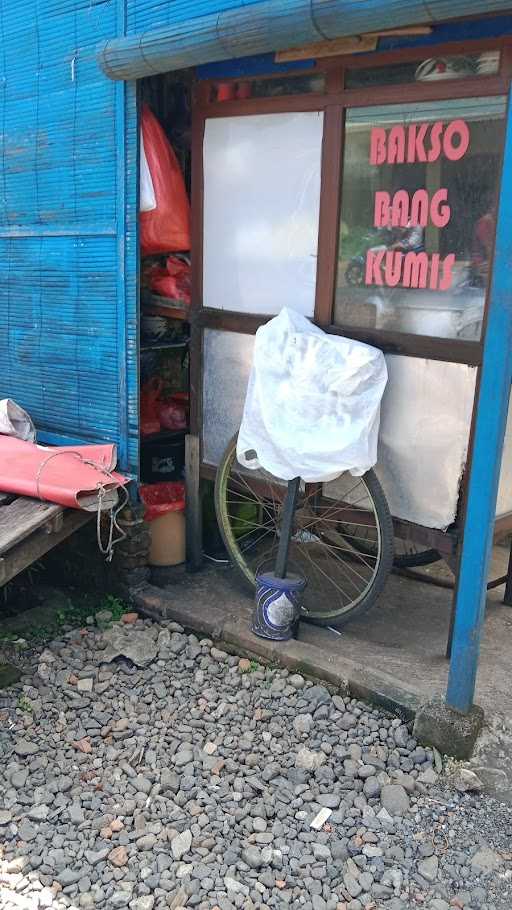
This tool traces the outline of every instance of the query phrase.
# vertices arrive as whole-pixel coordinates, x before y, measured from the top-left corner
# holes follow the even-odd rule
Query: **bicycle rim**
[[[383,493],[373,472],[361,477],[354,477],[347,473],[337,478],[335,496],[329,495],[329,485],[301,486],[290,547],[289,570],[303,574],[308,580],[303,602],[303,615],[314,622],[339,625],[370,607],[380,592],[391,567],[392,557],[391,521]],[[257,571],[273,571],[279,541],[282,506],[287,484],[262,470],[255,472],[242,469],[236,459],[236,438],[228,446],[218,471],[215,489],[216,510],[221,535],[234,565],[247,584],[254,588]],[[370,529],[377,552],[369,555],[361,553],[346,536],[345,529],[350,524],[352,537]]]

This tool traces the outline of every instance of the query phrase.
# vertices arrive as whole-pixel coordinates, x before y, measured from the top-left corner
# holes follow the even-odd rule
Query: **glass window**
[[[207,119],[204,139],[203,306],[255,314],[276,314],[286,305],[307,316],[313,316],[315,302],[323,122],[323,112],[289,112],[272,114]]]
[[[269,98],[290,95],[314,93],[321,93],[325,91],[325,77],[322,73],[305,75],[276,77],[272,78],[262,78],[254,80],[245,80],[221,82],[215,83],[212,87],[211,101],[242,100],[260,98]]]
[[[335,317],[336,324],[387,329],[429,336],[474,339],[480,338],[490,257],[494,239],[495,211],[504,127],[505,98],[468,99],[350,109],[346,116]]]
[[[377,67],[347,69],[345,75],[345,85],[347,89],[418,82],[435,82],[450,79],[459,79],[487,75],[494,75],[499,72],[500,54],[498,50],[493,50],[471,55],[457,55],[428,58],[424,60],[400,63]]]

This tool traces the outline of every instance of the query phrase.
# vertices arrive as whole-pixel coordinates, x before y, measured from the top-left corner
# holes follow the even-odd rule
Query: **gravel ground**
[[[108,616],[97,616],[103,627],[65,633],[39,654],[32,674],[0,702],[0,907],[4,910],[43,908],[132,908],[136,910],[189,907],[212,908],[295,907],[307,910],[451,910],[508,910],[512,905],[511,810],[479,793],[460,793],[439,767],[439,757],[415,743],[403,722],[355,700],[337,695],[296,675],[229,655],[171,623],[155,623],[133,620],[108,627]]]

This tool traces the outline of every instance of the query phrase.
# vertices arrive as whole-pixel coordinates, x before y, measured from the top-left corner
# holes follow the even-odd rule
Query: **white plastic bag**
[[[156,207],[156,198],[151,174],[145,152],[142,130],[140,132],[140,205],[139,207],[141,212],[153,211]]]
[[[36,438],[36,431],[30,415],[14,401],[8,398],[0,400],[0,435],[8,435],[26,441],[34,442]]]
[[[387,380],[385,359],[381,351],[368,345],[342,337],[326,334],[297,312],[284,308],[280,314],[257,330],[253,360],[237,447],[239,463],[251,469],[263,468],[275,476],[287,480],[299,476],[306,482],[330,481],[346,470],[357,476],[363,474],[376,463],[381,400]]]

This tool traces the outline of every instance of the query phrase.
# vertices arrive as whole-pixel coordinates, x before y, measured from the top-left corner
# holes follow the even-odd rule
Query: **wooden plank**
[[[39,528],[24,540],[15,545],[9,552],[4,554],[0,561],[0,586],[5,584],[18,574],[27,568],[68,537],[76,530],[95,517],[93,514],[79,510],[66,509],[63,515],[62,528],[51,534],[47,534],[44,528]]]
[[[317,59],[334,56],[368,52],[376,49],[378,39],[376,35],[357,36],[345,37],[317,42],[305,46],[293,48],[275,53],[275,62],[280,63],[300,60]]]
[[[54,519],[63,512],[62,506],[25,497],[19,497],[9,505],[5,505],[0,508],[0,553],[4,553],[37,529]]]
[[[432,26],[424,25],[420,25],[416,26],[406,26],[388,29],[375,32],[368,32],[367,35],[375,36],[379,38],[384,37],[404,37],[430,35],[433,31]]]
[[[200,487],[200,473],[199,469],[200,461],[200,454],[199,437],[195,435],[187,435],[185,445],[186,469],[186,542],[187,568],[190,573],[200,570],[203,561],[202,546],[202,521]]]

